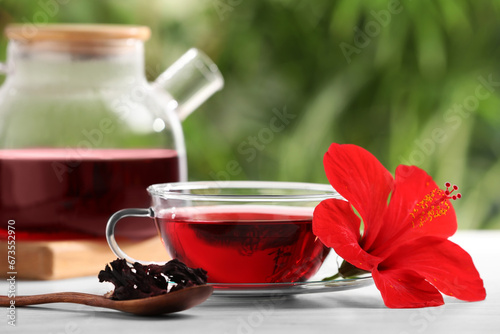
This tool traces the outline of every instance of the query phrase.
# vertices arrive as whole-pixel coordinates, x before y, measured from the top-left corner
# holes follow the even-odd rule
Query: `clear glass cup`
[[[119,246],[115,238],[115,228],[121,219],[127,217],[147,217],[153,219],[161,239],[170,256],[181,261],[194,268],[204,268],[208,273],[208,282],[213,283],[268,283],[301,282],[307,280],[319,269],[330,250],[312,233],[312,219],[314,208],[323,200],[330,198],[342,198],[330,185],[302,183],[253,181],[229,181],[227,182],[197,182],[173,183],[152,185],[147,189],[151,197],[151,206],[147,208],[131,208],[118,211],[109,219],[106,230],[106,236],[111,249],[119,257],[131,262],[147,263],[128,256]]]

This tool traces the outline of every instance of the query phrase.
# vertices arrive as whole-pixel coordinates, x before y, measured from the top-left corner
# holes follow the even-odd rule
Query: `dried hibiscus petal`
[[[175,259],[170,261],[163,265],[143,265],[137,262],[132,265],[128,264],[125,259],[117,259],[106,265],[105,269],[100,271],[98,277],[100,282],[111,282],[115,287],[114,291],[108,296],[115,300],[124,300],[144,298],[163,294],[196,285],[202,285],[207,283],[207,272],[201,268],[195,269],[190,268],[180,261]]]

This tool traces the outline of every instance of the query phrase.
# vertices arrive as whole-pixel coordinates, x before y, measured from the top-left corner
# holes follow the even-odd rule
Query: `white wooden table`
[[[487,292],[487,299],[481,302],[469,303],[446,297],[444,306],[435,308],[413,309],[388,309],[384,305],[378,291],[374,285],[352,290],[300,295],[287,298],[242,298],[212,297],[204,304],[180,313],[151,318],[133,316],[115,311],[70,304],[49,304],[15,309],[16,317],[16,327],[8,325],[8,311],[5,307],[0,313],[0,333],[119,333],[123,334],[152,332],[173,333],[288,333],[451,333],[500,333],[500,231],[460,231],[452,239],[470,253],[484,281]],[[76,291],[103,294],[113,286],[99,283],[96,277],[81,278],[55,281],[16,281],[16,288],[18,295],[35,294],[62,291]],[[7,294],[8,283],[4,280],[0,285],[0,294]]]

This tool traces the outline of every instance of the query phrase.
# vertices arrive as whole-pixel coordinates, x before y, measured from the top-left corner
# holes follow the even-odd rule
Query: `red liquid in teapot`
[[[150,199],[146,189],[150,184],[179,181],[179,161],[176,151],[164,149],[101,149],[85,150],[81,153],[74,149],[44,149],[10,149],[0,150],[0,223],[15,219],[17,232],[29,232],[32,237],[48,238],[52,235],[83,236],[104,236],[106,223],[112,213],[124,208],[142,207],[150,207]],[[117,235],[141,239],[157,234],[155,225],[146,221],[132,218],[123,221],[117,228]]]
[[[268,207],[264,211],[250,210],[243,206],[237,208],[227,207],[196,208],[196,214],[184,214],[179,209],[175,214],[175,219],[170,219],[161,213],[156,220],[161,232],[163,240],[172,257],[177,258],[193,268],[201,267],[208,272],[208,281],[214,283],[269,283],[298,282],[307,280],[318,270],[330,250],[312,233],[312,214],[302,214],[292,208],[281,208],[276,212],[271,212]]]

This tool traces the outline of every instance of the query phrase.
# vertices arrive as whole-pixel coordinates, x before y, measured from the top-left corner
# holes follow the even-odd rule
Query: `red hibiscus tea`
[[[159,213],[156,219],[164,244],[173,258],[177,258],[193,268],[201,267],[208,272],[208,281],[212,283],[269,283],[298,282],[307,280],[318,270],[329,251],[312,232],[312,208],[233,205],[231,206],[220,206],[169,209]]]
[[[16,220],[16,230],[30,234],[30,238],[50,238],[56,236],[76,237],[87,236],[103,236],[107,220],[112,213],[125,207],[149,206],[150,200],[145,187],[154,183],[179,181],[179,160],[175,151],[164,149],[103,149],[85,150],[81,155],[73,149],[44,149],[0,150],[0,221]],[[136,238],[144,238],[157,234],[153,224],[143,224],[133,218],[121,225],[116,234]]]

